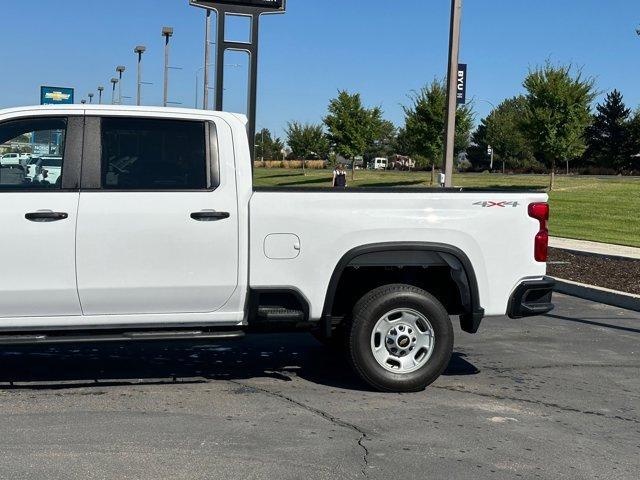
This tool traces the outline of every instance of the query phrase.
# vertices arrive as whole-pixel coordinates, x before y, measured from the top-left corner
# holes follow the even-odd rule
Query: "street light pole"
[[[89,101],[89,103],[93,103],[92,102],[94,95],[93,93],[89,93],[88,95]]]
[[[97,91],[98,89],[99,99],[99,104],[102,104],[102,100],[104,88],[103,86],[98,86]]]
[[[173,35],[174,29],[171,27],[163,27],[162,32],[162,36],[165,37],[164,64],[164,89],[163,104],[166,108],[168,104],[168,97],[169,75],[169,40]]]
[[[119,75],[118,90],[118,104],[122,104],[122,81],[123,73],[125,72],[126,68],[127,67],[121,65],[117,67],[116,66],[116,71]]]
[[[204,81],[203,104],[203,109],[207,111],[209,104],[209,76],[210,54],[210,47],[211,43],[210,39],[211,33],[211,10],[207,9],[206,11],[205,34],[205,48],[204,71]],[[221,61],[219,58],[217,61]]]
[[[445,130],[445,187],[452,187],[452,182],[454,156],[457,104],[457,89],[460,40],[460,29],[462,13],[462,0],[452,0],[449,50],[447,102],[447,118]]]
[[[114,105],[115,105],[116,99],[116,86],[119,82],[119,79],[117,78],[113,78],[109,81],[112,83],[112,99],[111,104]]]
[[[142,55],[147,50],[145,46],[140,45],[135,47],[134,52],[138,55],[137,70],[137,98],[136,103],[139,107],[141,104],[141,97],[142,75]]]

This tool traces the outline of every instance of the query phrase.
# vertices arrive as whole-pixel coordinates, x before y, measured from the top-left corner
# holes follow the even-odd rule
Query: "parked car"
[[[6,166],[9,165],[21,165],[21,159],[22,157],[20,153],[9,153],[2,155],[0,158],[0,165]]]
[[[387,158],[382,158],[378,157],[380,158],[375,158],[369,163],[370,169],[377,170],[387,170],[388,168],[389,163]]]
[[[0,343],[18,343],[237,338],[248,332],[311,330],[320,340],[342,350],[362,379],[382,391],[415,391],[425,388],[443,372],[452,357],[454,338],[451,316],[459,316],[462,331],[477,333],[484,316],[526,317],[550,311],[553,281],[546,276],[548,203],[545,192],[457,189],[323,190],[254,188],[245,118],[241,115],[196,110],[94,105],[68,106],[63,111],[48,107],[0,110],[0,140],[8,121],[15,136],[18,119],[26,132],[38,130],[38,123],[66,130],[63,158],[41,168],[63,167],[59,184],[34,196],[37,185],[26,183],[0,193],[1,250],[6,252],[0,279]],[[34,262],[24,262],[45,245],[47,253]]]

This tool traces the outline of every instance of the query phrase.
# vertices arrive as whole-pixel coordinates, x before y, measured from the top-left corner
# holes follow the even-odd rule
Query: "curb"
[[[549,246],[552,248],[569,251],[573,253],[595,256],[599,256],[617,259],[634,260],[640,260],[640,248],[636,247],[621,245],[570,239],[562,237],[551,237]]]
[[[627,261],[632,262],[636,262],[640,261],[640,259],[635,257],[630,256],[626,256],[618,253],[599,253],[590,251],[580,250],[573,248],[566,247],[550,246],[552,249],[565,251],[577,255],[605,258],[616,260]]]
[[[556,278],[556,284],[554,288],[556,292],[600,303],[616,307],[640,312],[640,295],[631,294],[594,286]]]

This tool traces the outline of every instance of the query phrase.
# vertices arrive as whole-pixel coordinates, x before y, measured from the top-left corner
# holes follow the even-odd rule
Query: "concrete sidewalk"
[[[550,237],[550,247],[555,248],[579,252],[584,252],[592,254],[627,258],[636,259],[640,259],[640,248],[631,247],[612,244],[599,243],[588,241],[554,237]]]

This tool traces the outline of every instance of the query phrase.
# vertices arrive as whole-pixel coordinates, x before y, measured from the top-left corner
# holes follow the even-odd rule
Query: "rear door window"
[[[205,137],[205,123],[197,121],[189,121],[139,118],[102,118],[101,142],[102,188],[116,190],[199,190],[207,188],[207,155]]]

